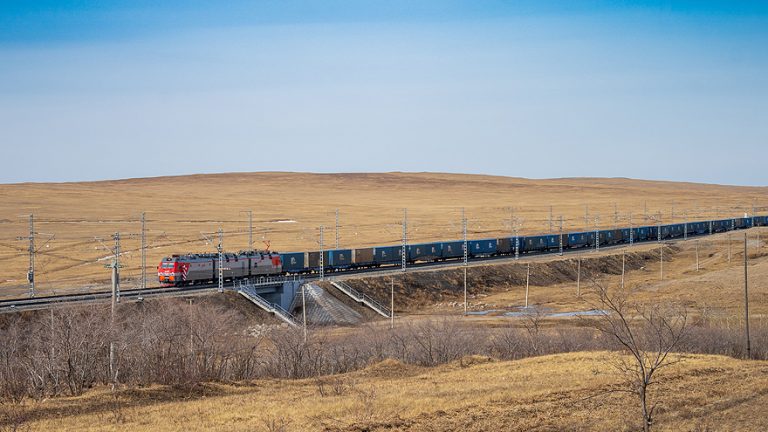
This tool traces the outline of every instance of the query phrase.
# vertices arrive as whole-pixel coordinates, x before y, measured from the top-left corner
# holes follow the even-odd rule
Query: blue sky
[[[768,185],[764,146],[768,141],[768,2],[496,1],[299,1],[157,2],[139,1],[5,1],[0,4],[0,141],[6,166],[0,172],[0,182],[91,180],[196,173],[264,170],[330,172],[407,171],[465,172],[541,178],[583,176],[626,177],[753,185]]]

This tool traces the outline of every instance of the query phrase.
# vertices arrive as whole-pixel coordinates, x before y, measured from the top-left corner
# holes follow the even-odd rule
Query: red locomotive
[[[178,286],[211,283],[218,280],[219,266],[219,254],[189,254],[187,255],[174,255],[164,258],[158,267],[158,275],[160,283],[164,286]],[[230,280],[255,276],[273,275],[282,273],[282,262],[280,254],[272,252],[256,251],[236,253],[225,253],[222,257],[223,279]]]

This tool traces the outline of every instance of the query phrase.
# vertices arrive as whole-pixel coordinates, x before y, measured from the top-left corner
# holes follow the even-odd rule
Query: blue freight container
[[[293,273],[302,272],[307,270],[305,259],[305,252],[297,252],[293,253],[280,253],[283,271]]]
[[[708,223],[706,222],[697,222],[696,233],[699,234],[706,234],[708,231]]]
[[[524,246],[523,250],[526,252],[542,251],[546,251],[549,246],[548,236],[544,235],[545,236],[530,236],[522,237],[523,242]]]
[[[633,240],[641,241],[645,241],[649,240],[650,236],[649,229],[648,227],[636,227],[638,228],[633,228],[634,230],[634,238]]]
[[[464,241],[450,241],[448,242],[443,242],[441,245],[441,257],[444,259],[449,259],[463,257],[463,249]]]
[[[489,256],[497,253],[497,247],[498,243],[496,239],[484,239],[480,240],[468,240],[468,251],[471,256]]]
[[[385,264],[400,263],[402,260],[402,246],[379,246],[374,248],[374,260],[376,264]]]
[[[629,228],[619,229],[621,235],[622,241],[628,244],[630,235],[630,230]],[[634,233],[633,232],[633,242],[635,238]]]
[[[408,246],[408,260],[412,262],[419,261],[432,261],[440,259],[442,255],[441,249],[441,243],[426,243],[424,244],[416,244]]]
[[[599,231],[599,235],[600,245],[603,246],[608,245],[612,243],[613,235],[613,231],[611,230],[601,230]]]
[[[561,235],[558,234],[554,235],[547,235],[547,243],[548,249],[552,250],[553,249],[559,249],[560,243],[560,236]]]
[[[589,241],[589,233],[581,232],[576,233],[572,233],[568,234],[568,244],[570,248],[576,248],[589,246],[590,242]]]
[[[329,261],[327,265],[334,268],[347,268],[352,266],[352,249],[340,249],[338,250],[330,250],[328,255]]]
[[[658,226],[649,226],[647,227],[648,231],[648,239],[651,240],[658,240],[659,228]]]

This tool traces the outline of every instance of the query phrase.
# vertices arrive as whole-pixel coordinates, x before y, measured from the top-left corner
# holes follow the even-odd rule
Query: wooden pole
[[[392,330],[394,327],[394,277],[392,277],[391,280],[391,293],[390,318],[391,318],[390,327]]]
[[[663,280],[663,243],[660,247],[660,280]]]
[[[696,240],[695,246],[696,248],[696,271],[698,272],[700,268],[699,261],[699,240]]]
[[[748,265],[747,242],[747,235],[745,232],[744,239],[744,272],[745,314],[745,326],[746,348],[747,358],[750,359],[751,357],[751,346],[750,342],[749,321],[749,309],[748,286]]]
[[[577,276],[577,296],[580,297],[580,282],[581,262],[581,258],[578,259]]]
[[[530,268],[530,263],[528,263],[527,266],[526,286],[525,297],[525,307],[527,308],[529,304],[528,299],[529,301],[529,288]]]
[[[306,344],[307,340],[307,326],[306,305],[305,288],[305,284],[303,284],[302,287],[302,304],[303,326],[303,335],[304,341]]]
[[[625,251],[626,250],[622,249],[622,267],[621,284],[621,288],[624,289],[625,285]]]

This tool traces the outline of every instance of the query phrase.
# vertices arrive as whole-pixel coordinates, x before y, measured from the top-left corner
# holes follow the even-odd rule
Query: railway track
[[[69,294],[21,299],[0,300],[0,313],[28,310],[41,309],[59,305],[85,303],[109,300],[111,296],[111,291],[100,291],[102,292]],[[120,300],[139,301],[149,297],[172,296],[182,296],[198,293],[212,292],[218,290],[218,283],[183,287],[158,287],[142,289],[120,290]],[[386,267],[353,269],[325,274],[326,278],[346,279],[360,275],[383,276],[401,274],[402,270],[400,266],[390,266]],[[408,265],[408,271],[422,271],[440,269],[459,268],[463,266],[463,260],[453,260],[436,262],[421,262]],[[469,260],[467,266],[475,266],[495,262],[516,262],[514,255],[504,255],[502,256],[478,257]],[[518,262],[532,262],[544,260],[559,255],[559,251],[550,251],[521,254]],[[563,256],[568,255],[593,253],[595,248],[585,248],[581,249],[563,249]],[[670,239],[664,240],[663,244],[672,244],[698,238],[710,236],[710,234],[689,235],[687,240],[681,239]],[[626,243],[600,247],[600,251],[608,251],[626,248]],[[301,281],[313,281],[321,279],[319,274],[301,275]],[[656,239],[634,243],[639,245],[656,243]],[[225,289],[232,289],[233,283],[225,284]],[[712,233],[716,235],[722,233]]]

